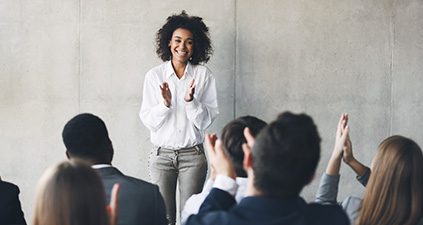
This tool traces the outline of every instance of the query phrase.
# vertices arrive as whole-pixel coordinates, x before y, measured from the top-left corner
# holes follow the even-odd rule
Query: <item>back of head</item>
[[[311,117],[307,115],[303,114],[296,115],[289,112],[286,112],[278,116],[278,119],[270,124],[260,132],[252,149],[252,156],[254,176],[254,185],[263,195],[272,197],[285,198],[290,198],[298,196],[304,186],[309,183],[316,169],[320,156],[320,138],[316,127]]]
[[[231,121],[223,128],[222,133],[222,138],[223,148],[226,154],[233,163],[236,173],[238,177],[248,177],[243,167],[243,163],[244,155],[242,148],[242,144],[247,142],[244,136],[244,130],[247,126],[249,128],[251,133],[254,137],[267,125],[264,121],[252,116],[244,116]]]
[[[384,140],[380,145],[373,162],[372,172],[367,185],[362,207],[357,224],[385,224],[396,225],[417,224],[423,215],[423,175],[423,155],[421,149],[413,140],[400,136],[393,136]]]
[[[110,164],[113,156],[113,152],[107,129],[103,121],[98,117],[92,114],[84,113],[85,114],[80,114],[71,119],[65,126],[62,133],[62,138],[69,154],[73,158],[79,158],[90,161],[95,164],[103,163]]]
[[[64,225],[90,225],[95,224],[100,225],[104,225],[108,224],[106,209],[105,196],[101,180],[97,173],[87,164],[81,161],[68,161],[60,164],[52,168],[45,172],[38,186],[34,214],[33,225],[55,225],[59,224]]]

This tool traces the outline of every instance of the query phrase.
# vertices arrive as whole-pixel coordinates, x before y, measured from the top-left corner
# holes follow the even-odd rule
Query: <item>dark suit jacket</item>
[[[117,169],[113,167],[108,167],[104,168],[96,169],[102,179],[106,195],[107,202],[109,204],[112,188],[115,183],[120,183],[119,198],[119,218],[118,225],[134,225],[138,224],[149,225],[167,225],[166,212],[164,201],[159,191],[158,186],[145,181],[124,175]]]
[[[206,199],[202,205],[198,214],[189,217],[186,224],[191,225],[195,224],[200,225],[206,224],[221,225],[312,225],[348,225],[350,221],[340,206],[334,205],[307,204],[302,198],[298,197],[286,200],[266,197],[247,197],[241,200],[237,206],[234,198],[226,192],[219,189],[214,188]]]
[[[4,181],[0,181],[0,224],[26,224],[19,199],[18,194],[19,196],[19,188],[15,185]]]

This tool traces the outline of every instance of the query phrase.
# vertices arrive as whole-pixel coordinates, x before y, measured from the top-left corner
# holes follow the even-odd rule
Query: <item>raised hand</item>
[[[161,90],[161,93],[164,100],[164,103],[166,107],[170,107],[171,103],[172,95],[167,82],[163,82],[163,83],[164,84],[160,85],[159,86]]]
[[[332,157],[341,158],[342,156],[343,150],[347,145],[347,141],[348,129],[347,125],[348,121],[348,114],[342,114],[340,120],[339,119],[336,135],[335,140],[335,144],[333,152]]]
[[[112,189],[110,203],[107,207],[107,212],[109,220],[109,224],[112,225],[117,225],[118,221],[118,217],[119,199],[119,194],[120,184],[116,183],[113,187]]]
[[[342,114],[340,119],[338,123],[338,126],[335,139],[335,144],[333,152],[326,169],[326,173],[330,175],[338,175],[339,173],[342,155],[345,148],[347,148],[347,139],[349,131],[349,127],[347,126],[348,118],[348,114]]]
[[[247,127],[245,127],[243,132],[244,136],[247,141],[248,147],[251,148],[252,148],[255,142],[255,139],[251,133],[250,129]]]
[[[216,175],[220,174],[225,175],[234,179],[236,179],[236,173],[233,164],[225,154],[222,147],[222,142],[221,140],[217,140],[217,137],[212,135],[206,134],[205,140],[208,157],[211,167],[215,169]]]
[[[184,98],[186,102],[191,102],[193,100],[195,91],[195,87],[196,85],[194,83],[194,78],[190,83],[190,84],[186,92],[185,98]]]

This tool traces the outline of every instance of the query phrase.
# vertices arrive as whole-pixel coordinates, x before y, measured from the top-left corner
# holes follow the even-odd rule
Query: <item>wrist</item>
[[[331,155],[330,161],[341,161],[342,159],[342,155],[340,154],[335,154],[335,153]]]
[[[353,167],[356,163],[357,165],[357,160],[356,159],[352,157],[350,160],[346,161],[346,164],[351,167]]]
[[[219,175],[223,175],[229,177],[233,179],[236,179],[236,175],[235,171],[219,171],[216,176]]]

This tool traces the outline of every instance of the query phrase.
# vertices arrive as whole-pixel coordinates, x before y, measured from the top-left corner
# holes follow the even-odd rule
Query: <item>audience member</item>
[[[21,208],[21,204],[19,198],[19,194],[20,192],[17,186],[13,184],[8,182],[2,181],[0,176],[0,224],[7,224],[26,225],[26,221],[25,221],[23,212]]]
[[[253,224],[265,225],[270,224],[323,224],[327,225],[334,224],[338,225],[349,224],[348,219],[341,207],[334,205],[307,204],[299,195],[303,187],[312,180],[320,157],[320,138],[312,119],[305,114],[297,115],[286,112],[260,132],[251,150],[253,137],[246,135],[249,144],[243,144],[244,156],[244,168],[249,178],[245,197],[237,205],[234,196],[236,192],[236,175],[234,167],[222,149],[222,142],[207,134],[206,139],[207,151],[211,165],[216,171],[217,176],[213,188],[201,207],[199,213],[188,218],[187,224],[217,224],[222,225],[229,224],[233,225],[242,224],[248,225]]]
[[[423,225],[423,188],[423,157],[421,149],[413,140],[400,136],[392,136],[386,139],[380,144],[371,166],[373,172],[355,159],[352,152],[352,145],[349,137],[348,114],[343,114],[338,124],[334,149],[325,173],[322,177],[316,199],[317,202],[330,204],[336,204],[338,189],[340,164],[342,159],[356,172],[358,180],[367,188],[363,199],[355,197],[349,197],[341,203],[343,207],[350,219],[352,225],[376,224],[381,225]]]
[[[110,199],[112,187],[115,183],[119,183],[121,188],[121,193],[119,199],[119,225],[129,224],[134,225],[138,224],[165,225],[167,224],[165,204],[157,186],[148,182],[127,176],[111,165],[114,152],[112,144],[109,138],[107,129],[103,121],[97,116],[90,114],[79,114],[70,120],[65,126],[62,134],[64,143],[67,149],[66,154],[69,159],[74,158],[78,158],[86,160],[93,164],[92,166],[99,174],[103,182],[107,200]]]
[[[37,189],[33,225],[72,225],[76,224],[81,225],[116,225],[117,221],[118,184],[115,185],[113,189],[111,205],[106,208],[105,196],[102,184],[99,176],[85,161],[70,161],[61,163],[45,172],[40,181]]]
[[[222,137],[223,149],[226,154],[233,164],[237,175],[236,180],[238,187],[235,197],[236,201],[238,202],[244,197],[247,184],[247,174],[243,167],[244,154],[242,149],[242,145],[247,142],[244,136],[244,130],[247,126],[254,137],[266,126],[266,122],[255,117],[251,116],[244,116],[230,122],[222,129]],[[211,168],[211,174],[201,193],[193,195],[188,199],[182,212],[181,219],[182,224],[184,224],[189,216],[193,214],[197,214],[202,203],[212,189],[215,177],[215,172],[213,168]]]

